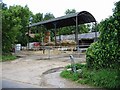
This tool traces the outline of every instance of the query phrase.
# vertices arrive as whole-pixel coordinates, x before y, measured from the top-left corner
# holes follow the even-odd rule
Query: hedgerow
[[[114,17],[109,17],[111,18],[107,19],[101,23],[99,30],[100,28],[100,36],[98,42],[93,43],[87,50],[86,56],[87,64],[89,68],[97,69],[106,68],[119,69],[120,71],[120,21],[119,21]]]

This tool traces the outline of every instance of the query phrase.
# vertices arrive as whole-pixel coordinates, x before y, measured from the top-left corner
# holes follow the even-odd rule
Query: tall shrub
[[[90,46],[87,51],[86,56],[87,64],[88,68],[97,69],[105,68],[118,69],[120,70],[120,6],[119,8],[120,4],[120,1],[116,3],[116,8],[115,8],[113,16],[112,16],[104,21],[102,23],[101,21],[100,27],[101,27],[99,31],[100,31],[100,36],[98,42],[95,43]]]

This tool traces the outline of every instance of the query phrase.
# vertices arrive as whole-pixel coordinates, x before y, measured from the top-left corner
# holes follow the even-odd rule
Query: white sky
[[[99,22],[103,19],[107,18],[113,14],[112,9],[114,9],[114,3],[120,0],[4,0],[2,1],[8,5],[8,6],[11,5],[19,5],[23,6],[27,5],[31,11],[35,14],[35,13],[39,13],[39,12],[44,14],[47,13],[52,13],[55,17],[59,17],[65,15],[65,11],[68,9],[75,9],[77,12],[84,11],[84,10],[89,12],[95,17],[98,22]]]

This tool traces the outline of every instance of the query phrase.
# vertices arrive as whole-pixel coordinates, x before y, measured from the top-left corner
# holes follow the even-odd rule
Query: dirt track
[[[46,54],[42,54],[42,52],[40,51],[31,51],[29,52],[22,52],[18,53],[19,56],[23,56],[22,57],[15,60],[16,61],[7,62],[3,62],[2,65],[2,73],[3,77],[2,78],[6,80],[11,80],[13,81],[25,83],[40,86],[38,87],[53,88],[83,88],[90,87],[88,86],[82,85],[74,83],[70,81],[64,79],[59,76],[59,74],[63,68],[61,68],[69,64],[70,64],[69,54],[64,52],[63,54],[58,53],[60,52],[55,53],[51,52],[51,55],[48,55],[47,51]],[[79,62],[84,62],[85,58],[81,57],[83,58],[76,58],[75,60]],[[55,68],[57,69],[53,72],[50,72],[46,74],[43,74],[47,71],[50,71],[50,69],[54,69]]]

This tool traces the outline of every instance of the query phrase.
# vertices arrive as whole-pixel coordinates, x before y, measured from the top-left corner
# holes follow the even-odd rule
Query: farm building
[[[95,32],[91,32],[89,33],[78,34],[79,45],[82,46],[83,45],[84,46],[88,46],[86,45],[90,46],[89,45],[94,42],[97,35],[97,39],[98,38],[100,34],[98,33],[100,32],[96,32],[96,35],[95,37]],[[72,35],[64,35],[56,36],[57,42],[59,42],[65,40],[75,40],[75,34],[70,34]]]

